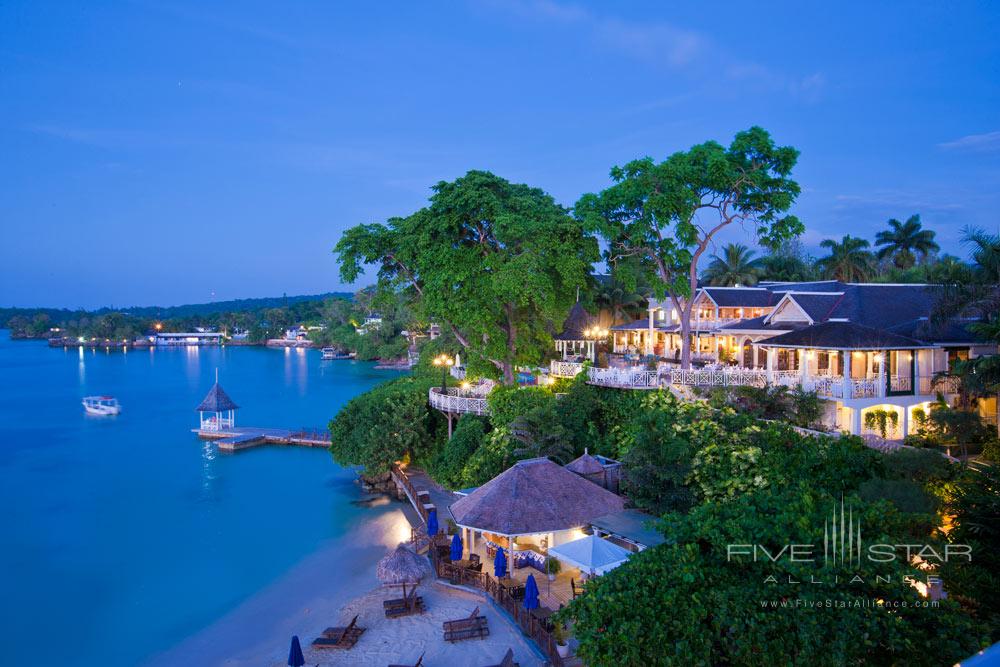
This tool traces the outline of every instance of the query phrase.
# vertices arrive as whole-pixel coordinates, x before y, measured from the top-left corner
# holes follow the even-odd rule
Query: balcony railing
[[[441,411],[453,414],[464,414],[489,415],[488,401],[483,395],[470,394],[459,389],[448,388],[447,394],[442,394],[440,387],[434,387],[429,390],[429,402],[432,407]]]
[[[570,378],[574,377],[583,370],[583,364],[578,362],[552,360],[550,363],[550,375],[557,377],[563,377]]]
[[[660,377],[658,371],[635,368],[596,368],[590,367],[588,371],[588,383],[600,386],[631,389],[657,389],[660,385]]]
[[[910,393],[913,391],[912,377],[908,375],[904,376],[891,376],[889,389],[891,392]]]
[[[766,372],[762,370],[733,367],[727,368],[710,370],[702,369],[693,369],[689,370],[675,369],[670,369],[670,383],[677,385],[700,386],[723,386],[746,385],[762,387],[766,384]]]

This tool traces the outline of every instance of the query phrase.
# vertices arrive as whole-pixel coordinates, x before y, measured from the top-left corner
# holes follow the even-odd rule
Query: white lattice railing
[[[692,369],[688,370],[678,369],[670,369],[670,383],[677,385],[702,386],[721,386],[750,385],[760,387],[766,385],[766,372],[758,369],[732,368],[710,370],[704,369]]]
[[[429,390],[429,403],[433,408],[450,413],[467,413],[479,415],[489,415],[489,410],[487,399],[483,396],[465,393],[458,389],[448,389],[446,394],[442,394],[440,387],[434,387]]]
[[[897,392],[912,392],[913,388],[912,379],[910,376],[890,376],[890,391]]]
[[[569,378],[574,377],[583,370],[583,364],[578,362],[561,361],[557,360],[550,361],[550,375],[557,377],[565,377]]]
[[[635,389],[654,389],[660,386],[659,372],[652,370],[647,370],[639,368],[596,368],[590,367],[588,371],[588,384],[609,387]]]

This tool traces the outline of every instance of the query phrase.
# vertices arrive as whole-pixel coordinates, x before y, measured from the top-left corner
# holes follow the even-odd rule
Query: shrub
[[[443,485],[451,489],[462,488],[465,467],[472,456],[483,446],[487,438],[487,423],[485,419],[467,413],[459,419],[454,429],[452,438],[442,445],[436,455],[429,463],[429,471],[434,479]]]

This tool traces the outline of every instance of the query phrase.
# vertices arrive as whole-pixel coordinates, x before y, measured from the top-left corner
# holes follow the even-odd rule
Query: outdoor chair
[[[489,635],[489,631],[487,618],[479,614],[479,607],[477,606],[467,618],[443,622],[444,640],[451,642],[467,639],[471,639],[475,638],[482,639]]]
[[[495,665],[490,665],[486,667],[519,667],[519,663],[514,662],[513,650],[509,647],[501,662]]]
[[[422,667],[422,660],[424,656],[423,652],[416,662],[411,665],[409,664],[404,665],[402,664],[391,664],[387,667]]]
[[[321,637],[314,640],[312,643],[313,648],[325,649],[327,648],[348,650],[356,644],[361,635],[365,632],[365,628],[361,628],[356,625],[358,617],[356,614],[355,616],[347,627],[331,627],[324,630]]]

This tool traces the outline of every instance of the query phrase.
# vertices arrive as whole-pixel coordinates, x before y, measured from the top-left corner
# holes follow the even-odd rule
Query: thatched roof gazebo
[[[401,543],[392,551],[380,560],[377,566],[376,574],[381,583],[385,585],[416,584],[424,577],[427,572],[426,562],[405,544]]]
[[[239,406],[229,397],[217,381],[196,409],[200,417],[200,430],[207,431],[217,431],[234,428],[235,423],[235,412]]]
[[[597,324],[597,319],[588,313],[578,300],[573,306],[563,324],[562,331],[553,337],[557,351],[562,352],[564,360],[569,355],[581,354],[595,361],[595,340],[587,336],[585,332]]]
[[[482,532],[488,532],[508,537],[565,531],[587,526],[591,519],[624,509],[624,499],[602,488],[597,488],[590,482],[546,458],[520,460],[504,472],[451,505],[452,515],[459,526]]]

